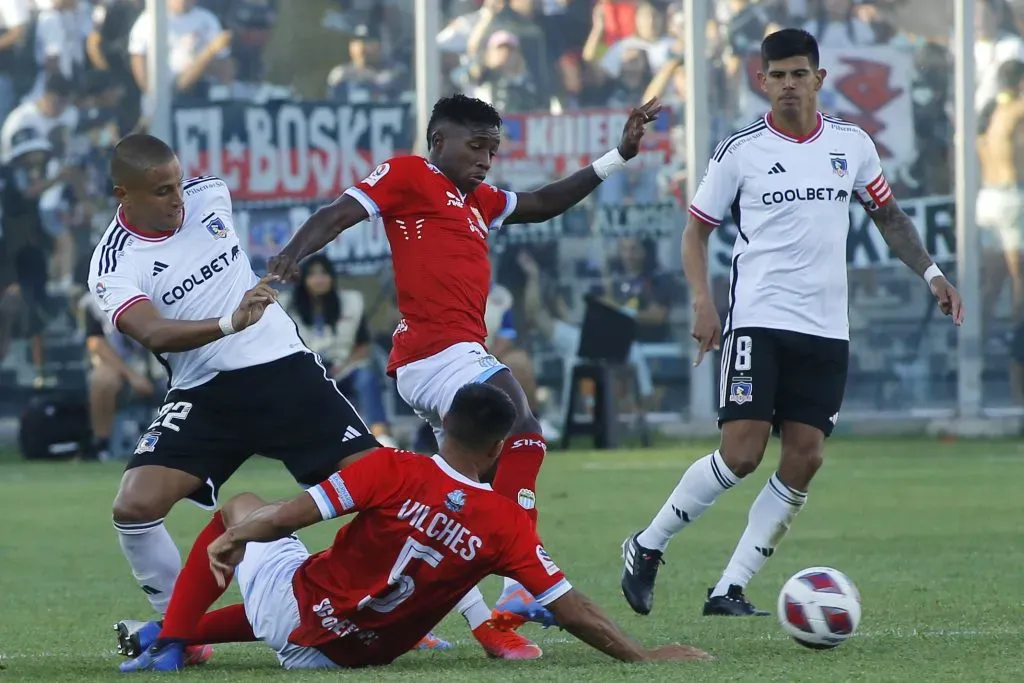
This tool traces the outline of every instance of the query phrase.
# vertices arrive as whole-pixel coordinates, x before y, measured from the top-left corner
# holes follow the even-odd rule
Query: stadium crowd
[[[668,236],[625,234],[595,241],[589,237],[561,245],[558,263],[546,250],[513,244],[496,252],[497,279],[488,314],[492,348],[513,368],[540,413],[549,399],[541,385],[561,385],[563,373],[547,371],[543,358],[571,359],[579,345],[580,288],[637,313],[639,341],[657,351],[633,359],[640,399],[650,410],[671,402],[670,369],[683,354],[687,303],[678,264],[678,235],[685,203],[685,18],[680,0],[440,0],[444,26],[438,36],[444,88],[489,100],[503,113],[617,109],[658,97],[671,108],[671,164],[621,173],[600,188],[592,207],[644,206],[670,202],[680,215]],[[147,80],[150,27],[143,0],[0,0],[0,387],[76,388],[75,377],[87,378],[95,457],[109,457],[119,403],[160,394],[159,368],[90,306],[84,286],[91,249],[114,213],[106,165],[113,144],[128,132],[144,130],[152,113]],[[342,104],[412,102],[414,95],[413,4],[407,0],[168,0],[169,65],[175,81],[175,106],[217,102],[321,101]],[[911,56],[912,160],[890,179],[901,197],[935,197],[951,193],[952,85],[949,20],[927,0],[709,0],[707,67],[712,77],[711,140],[718,140],[751,116],[745,97],[749,58],[765,33],[786,26],[804,27],[831,49],[882,45]],[[387,436],[398,407],[380,361],[397,317],[390,302],[347,283],[327,258],[311,263],[285,304],[379,435]],[[1023,23],[1013,14],[1024,2],[979,1],[977,52],[979,112],[1007,93],[997,77],[1003,63],[1024,60]],[[1015,297],[1023,288],[1017,257],[1019,243],[1005,240],[990,247],[993,265],[1005,267]],[[871,268],[854,274],[854,302],[883,300],[887,287]],[[1001,279],[987,294],[993,312],[1003,284]],[[723,303],[729,281],[719,277]]]

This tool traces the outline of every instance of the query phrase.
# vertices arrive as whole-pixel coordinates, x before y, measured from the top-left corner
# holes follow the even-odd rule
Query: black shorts
[[[220,487],[253,453],[281,461],[300,485],[315,485],[337,470],[339,461],[353,454],[380,446],[349,401],[343,396],[312,353],[301,352],[264,364],[220,373],[208,382],[190,389],[170,390],[157,418],[140,439],[126,469],[147,465],[158,465],[190,473],[205,483],[188,497],[203,507],[215,507]]]
[[[771,422],[776,432],[783,421],[793,421],[816,427],[829,436],[834,428],[841,406],[845,388],[849,356],[849,342],[790,331],[761,328],[741,328],[732,331],[723,339],[719,411],[719,424],[735,420],[754,420]]]

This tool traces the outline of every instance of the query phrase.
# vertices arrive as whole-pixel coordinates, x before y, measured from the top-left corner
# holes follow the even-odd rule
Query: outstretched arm
[[[574,588],[561,597],[550,603],[548,607],[555,616],[560,626],[585,643],[618,660],[628,662],[685,660],[701,660],[712,659],[707,653],[689,646],[675,644],[652,649],[647,649],[626,634],[589,598]]]
[[[298,263],[307,256],[317,252],[340,235],[345,230],[367,219],[368,213],[361,203],[348,194],[343,194],[332,203],[320,208],[311,215],[296,232],[281,253],[271,258],[268,263],[268,273],[279,277],[284,281],[293,281],[298,275]]]
[[[911,219],[899,206],[894,198],[869,214],[892,252],[904,263],[927,282],[943,313],[952,316],[954,325],[960,326],[963,319],[962,303],[958,292],[948,281],[925,248]]]
[[[640,107],[633,109],[624,127],[622,138],[617,148],[609,152],[589,166],[578,171],[567,177],[548,184],[532,192],[517,193],[517,207],[503,223],[507,224],[543,222],[563,213],[591,194],[609,174],[622,169],[626,162],[637,155],[646,125],[656,120],[662,107],[655,98]]]
[[[253,494],[244,493],[234,497],[223,506],[221,514],[228,529],[207,547],[211,570],[221,587],[227,587],[235,568],[242,561],[247,542],[269,542],[281,539],[298,530],[312,525],[322,520],[321,512],[309,493],[304,492],[290,500],[266,504]]]

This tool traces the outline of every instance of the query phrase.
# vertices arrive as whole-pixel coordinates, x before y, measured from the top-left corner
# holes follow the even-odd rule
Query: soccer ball
[[[861,615],[860,595],[856,587],[846,575],[835,569],[827,567],[812,567],[798,572],[785,583],[778,597],[777,612],[782,628],[800,644],[811,649],[829,649],[837,646],[848,638],[856,631]]]

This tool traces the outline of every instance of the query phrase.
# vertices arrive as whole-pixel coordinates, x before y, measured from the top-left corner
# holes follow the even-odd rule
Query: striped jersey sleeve
[[[143,284],[136,268],[125,248],[129,235],[124,229],[115,225],[109,229],[95,249],[91,261],[88,282],[90,293],[100,310],[109,317],[114,328],[118,329],[118,322],[123,313],[139,302],[151,300],[142,288]]]
[[[755,124],[755,126],[741,131],[720,143],[709,161],[707,169],[689,208],[689,213],[698,219],[713,226],[719,226],[735,200],[740,188],[742,176],[740,166],[736,158],[736,153],[745,137],[763,129],[765,124]]]
[[[864,142],[864,150],[861,163],[856,176],[853,189],[861,203],[871,212],[883,206],[893,199],[893,193],[884,175],[876,146],[867,133],[862,133]]]
[[[369,510],[387,503],[401,487],[405,470],[400,465],[400,452],[390,448],[379,448],[341,471],[336,472],[320,483],[306,490],[320,512],[322,520],[326,520],[363,510]]]

